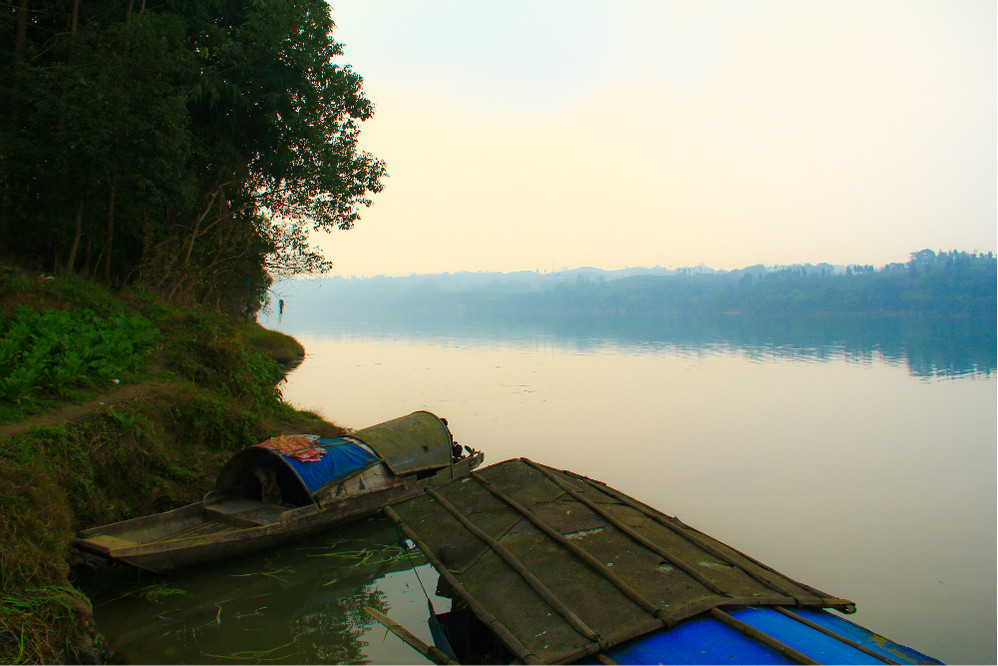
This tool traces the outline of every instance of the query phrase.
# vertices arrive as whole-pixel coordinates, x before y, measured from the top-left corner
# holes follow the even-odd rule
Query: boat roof
[[[394,474],[399,475],[444,467],[452,463],[452,436],[444,420],[427,411],[416,411],[406,416],[394,419],[350,433],[349,437],[367,445],[375,452]]]
[[[451,435],[443,420],[426,411],[418,411],[411,414],[359,430],[339,438],[321,438],[316,435],[284,435],[272,438],[237,452],[224,466],[215,484],[215,491],[237,486],[250,476],[257,465],[281,461],[276,471],[280,477],[300,486],[308,496],[318,501],[325,492],[343,479],[380,462],[384,463],[394,475],[402,475],[444,467],[452,463]]]
[[[723,605],[831,607],[852,613],[854,605],[793,580],[713,538],[598,481],[521,458],[496,464],[388,508],[384,511],[421,548],[459,598],[491,629],[522,662],[560,663],[575,660]]]

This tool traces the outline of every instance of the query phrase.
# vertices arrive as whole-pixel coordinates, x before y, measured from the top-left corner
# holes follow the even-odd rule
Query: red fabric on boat
[[[262,442],[259,446],[272,450],[282,455],[290,457],[302,462],[316,462],[327,453],[325,449],[317,445],[320,439],[318,435],[286,435],[272,438]]]

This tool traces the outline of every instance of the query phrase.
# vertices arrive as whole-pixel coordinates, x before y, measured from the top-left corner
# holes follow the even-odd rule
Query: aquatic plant
[[[131,590],[126,594],[130,596],[135,596],[145,600],[160,604],[164,598],[172,596],[183,596],[187,594],[186,590],[179,588],[173,587],[163,582],[158,582]]]

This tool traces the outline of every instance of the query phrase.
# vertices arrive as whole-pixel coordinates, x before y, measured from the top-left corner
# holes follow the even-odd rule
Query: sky
[[[337,63],[354,67],[377,111],[362,127],[360,147],[386,162],[390,177],[354,229],[316,237],[337,275],[360,276],[471,271],[559,270],[586,266],[603,268],[707,266],[720,269],[799,263],[874,264],[906,261],[916,249],[998,251],[997,11],[993,0],[756,0],[749,2],[534,0],[330,0],[335,38],[345,49]]]

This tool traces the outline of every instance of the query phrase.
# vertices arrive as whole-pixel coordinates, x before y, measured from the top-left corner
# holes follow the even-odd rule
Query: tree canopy
[[[357,72],[335,63],[343,48],[333,40],[329,7],[321,0],[0,0],[0,150],[0,253],[45,270],[83,273],[117,286],[139,281],[175,300],[209,304],[246,315],[258,309],[274,274],[324,272],[331,264],[309,242],[309,232],[351,228],[386,176],[385,163],[357,148],[360,124],[374,113]]]

